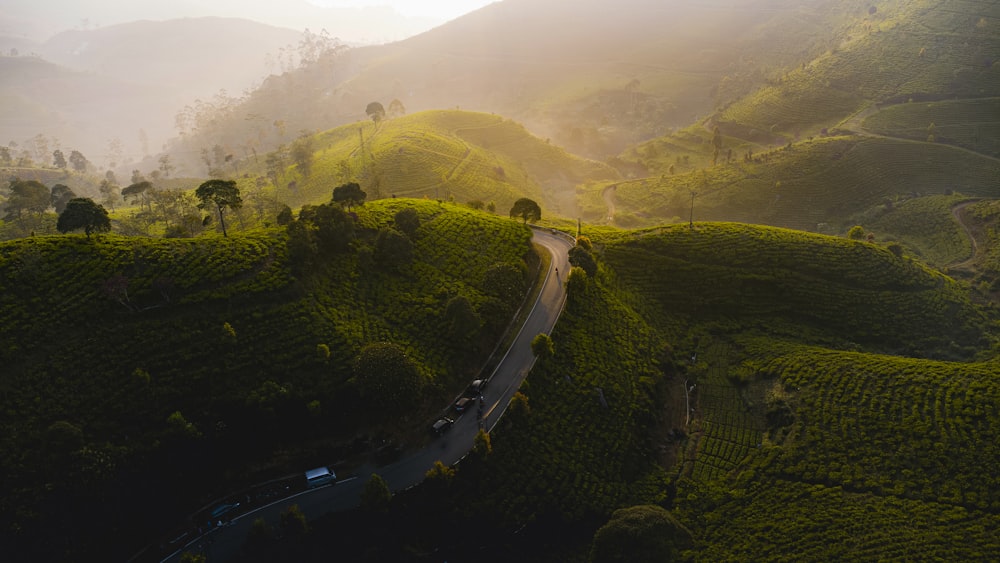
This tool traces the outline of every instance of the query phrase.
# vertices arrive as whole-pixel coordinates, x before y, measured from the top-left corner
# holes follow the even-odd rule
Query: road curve
[[[227,525],[214,529],[161,561],[178,562],[182,552],[204,553],[211,561],[223,561],[237,554],[244,544],[254,520],[263,518],[277,528],[281,511],[296,503],[310,521],[327,513],[349,510],[360,505],[361,491],[371,472],[375,472],[384,478],[392,491],[400,491],[420,483],[437,460],[452,466],[470,451],[479,428],[476,413],[471,410],[457,418],[451,430],[433,440],[423,449],[395,463],[381,467],[361,467],[356,476],[340,481],[336,485],[302,492],[240,516]],[[569,271],[568,252],[573,245],[573,239],[564,233],[535,227],[532,241],[547,250],[552,257],[539,295],[513,343],[490,376],[489,384],[485,390],[484,426],[491,430],[504,414],[510,400],[534,364],[530,341],[539,333],[550,333],[563,309],[566,297],[564,282]]]

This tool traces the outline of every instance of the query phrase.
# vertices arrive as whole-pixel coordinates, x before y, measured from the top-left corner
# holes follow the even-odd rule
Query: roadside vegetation
[[[0,243],[0,298],[3,377],[3,464],[8,490],[3,508],[4,527],[25,541],[46,537],[48,525],[86,513],[99,529],[80,523],[52,550],[76,550],[84,536],[100,546],[109,530],[130,531],[130,537],[144,538],[173,523],[212,493],[286,474],[313,463],[342,463],[377,435],[403,448],[418,445],[425,422],[469,379],[501,337],[526,285],[531,233],[516,221],[437,202],[396,199],[356,207],[358,218],[348,238],[337,239],[337,216],[304,209],[289,227],[181,239],[157,239],[102,235],[39,236]],[[388,342],[408,359],[418,377],[415,394],[406,397],[394,420],[383,420],[380,404],[391,399],[359,381],[354,362],[372,343]],[[140,495],[162,509],[140,521],[108,504],[107,513],[91,514],[96,497]],[[405,233],[388,226],[407,213],[415,212],[416,229]],[[155,477],[165,482],[157,491],[147,491],[142,484]],[[355,222],[341,210],[342,227]],[[121,542],[122,553],[139,546]]]

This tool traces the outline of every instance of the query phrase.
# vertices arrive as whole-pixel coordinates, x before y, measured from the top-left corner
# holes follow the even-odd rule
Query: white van
[[[305,472],[306,482],[309,489],[315,488],[336,482],[336,475],[332,470],[327,467],[319,467],[321,468],[312,469]]]

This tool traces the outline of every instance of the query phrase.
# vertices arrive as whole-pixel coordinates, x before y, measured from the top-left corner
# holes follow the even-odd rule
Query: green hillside
[[[509,209],[516,199],[526,196],[538,200],[549,213],[574,216],[573,188],[576,184],[610,180],[617,174],[608,166],[574,156],[533,136],[518,124],[491,114],[454,111],[428,111],[382,121],[378,126],[370,122],[345,126],[316,135],[313,139],[314,157],[309,174],[302,179],[302,169],[297,169],[296,188],[279,190],[279,197],[294,206],[328,200],[333,186],[357,180],[372,198],[407,197],[447,200],[493,202],[501,213]]]
[[[741,156],[728,163],[688,173],[625,181],[617,184],[615,202],[618,213],[630,213],[640,220],[650,221],[688,217],[691,203],[691,192],[695,190],[694,215],[696,220],[725,220],[758,223],[830,233],[845,232],[854,214],[902,195],[942,194],[954,190],[964,194],[990,197],[996,195],[995,178],[1000,177],[1000,162],[946,145],[891,139],[848,136],[818,138],[762,153],[754,153],[750,161]]]
[[[794,559],[798,560],[943,558],[994,559],[1000,552],[995,535],[998,496],[983,465],[997,461],[999,370],[997,362],[963,363],[877,354],[896,350],[923,357],[967,356],[989,348],[986,323],[954,281],[875,245],[774,228],[699,223],[693,232],[685,226],[641,231],[589,229],[600,268],[582,285],[570,283],[568,306],[552,336],[556,354],[540,360],[492,439],[492,453],[469,456],[449,485],[435,483],[395,507],[418,519],[420,514],[467,534],[470,520],[497,529],[490,548],[505,554],[530,553],[532,559],[588,560],[589,539],[615,508],[652,502],[669,508],[692,535],[685,557],[697,561]],[[434,526],[417,526],[396,548],[462,554],[461,541]],[[392,541],[378,552],[391,558]],[[621,545],[625,557],[638,544]]]
[[[985,346],[983,320],[954,281],[912,260],[901,258],[875,244],[773,228],[731,224],[696,224],[694,229],[679,225],[650,231],[617,235],[604,251],[604,257],[618,275],[641,287],[643,294],[673,318],[688,318],[701,323],[717,323],[728,331],[747,327],[787,336],[803,335],[844,346],[859,346],[867,350],[901,352],[917,356],[965,356]]]
[[[776,346],[773,342],[756,341],[740,354],[744,365],[731,368],[731,374],[740,369],[753,371],[753,382],[746,388],[734,388],[743,412],[758,411],[758,419],[771,421],[761,443],[743,452],[727,470],[706,478],[696,473],[687,496],[679,495],[678,510],[702,534],[699,560],[793,558],[808,561],[839,559],[994,559],[1000,552],[1000,543],[992,532],[1000,522],[1000,506],[991,475],[981,469],[1000,458],[996,450],[1000,367],[996,363],[958,364],[801,347]],[[703,405],[705,418],[715,414]],[[769,415],[785,411],[784,417]]]
[[[361,206],[351,247],[319,256],[314,266],[304,271],[302,246],[290,247],[284,229],[185,239],[49,236],[0,243],[0,360],[6,365],[0,382],[4,499],[0,506],[5,530],[28,542],[44,536],[43,528],[89,511],[94,528],[78,522],[67,544],[50,545],[51,552],[84,553],[106,541],[109,533],[126,533],[140,541],[162,531],[211,495],[289,472],[311,463],[344,459],[366,431],[392,437],[403,447],[414,446],[423,417],[431,417],[465,383],[509,321],[512,303],[500,302],[486,280],[497,263],[526,271],[530,232],[517,222],[437,202],[396,199]],[[399,418],[385,421],[359,397],[352,365],[365,344],[390,341],[405,350],[425,384]],[[396,235],[412,240],[412,262],[385,249],[378,233],[403,209],[415,209],[421,225],[412,235]],[[466,299],[483,328],[455,337],[449,328],[448,303],[459,297]],[[163,508],[140,522],[121,503],[141,490],[147,502]],[[104,509],[93,511],[94,498],[111,495]],[[144,485],[152,477],[162,482],[155,492]],[[141,546],[121,542],[122,553]]]
[[[933,102],[901,104],[883,108],[863,121],[863,127],[867,130],[881,135],[918,140],[925,140],[954,145],[995,157],[1000,155],[1000,97],[977,99],[945,100]]]
[[[854,217],[854,222],[873,234],[878,241],[898,241],[908,250],[929,264],[940,268],[969,259],[972,253],[972,247],[969,237],[953,214],[952,209],[969,198],[962,195],[933,195],[899,201],[888,200]]]
[[[937,0],[921,0],[909,2],[888,2],[878,5],[875,14],[860,13],[853,25],[842,32],[843,42],[808,64],[789,72],[776,84],[768,86],[733,104],[718,116],[717,122],[727,134],[760,140],[775,136],[793,137],[814,134],[824,127],[830,127],[869,102],[905,101],[909,99],[995,96],[1000,90],[1000,73],[993,62],[1000,58],[1000,42],[996,41],[997,24],[992,3],[979,0],[944,2]]]

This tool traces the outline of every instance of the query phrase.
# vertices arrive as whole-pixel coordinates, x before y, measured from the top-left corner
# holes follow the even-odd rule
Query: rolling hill
[[[552,335],[556,354],[539,360],[522,389],[523,396],[492,435],[492,452],[465,459],[450,482],[435,482],[393,500],[390,515],[372,517],[365,526],[407,518],[413,525],[375,548],[338,538],[348,553],[376,553],[388,559],[415,552],[417,560],[432,560],[428,553],[459,557],[473,548],[464,536],[487,524],[495,532],[472,543],[502,559],[518,554],[530,560],[586,561],[594,532],[615,508],[652,503],[669,508],[692,537],[683,558],[695,561],[793,559],[811,561],[940,557],[994,558],[1000,551],[996,538],[997,495],[980,464],[996,459],[998,368],[996,361],[941,361],[932,357],[970,358],[996,348],[989,324],[954,280],[872,244],[782,229],[731,224],[699,223],[641,231],[588,228],[598,262],[597,275],[571,286],[566,310]],[[314,537],[303,541],[321,554],[324,536],[352,524],[341,518],[319,523]],[[634,537],[618,549],[624,557],[642,551]]]
[[[344,126],[312,136],[309,142],[314,152],[308,175],[304,175],[300,166],[293,166],[282,180],[286,185],[278,190],[277,197],[293,206],[328,201],[333,187],[352,181],[359,181],[371,198],[411,197],[454,200],[461,203],[477,200],[483,204],[492,203],[504,214],[519,197],[530,197],[542,203],[545,213],[571,217],[576,215],[575,189],[578,184],[600,182],[616,177],[618,172],[606,165],[577,157],[532,135],[521,125],[495,115],[452,110],[421,112],[383,121],[377,126],[371,122]],[[290,177],[295,183],[293,188],[286,187]]]

